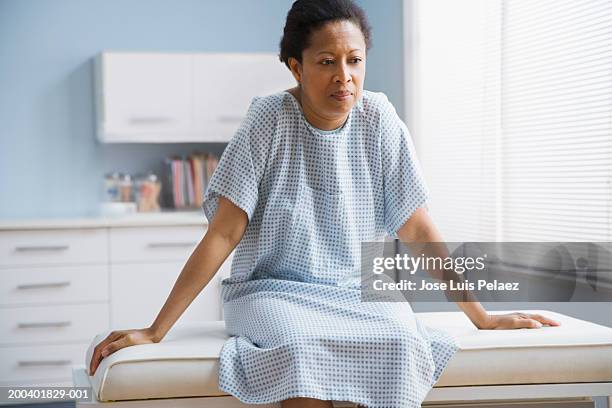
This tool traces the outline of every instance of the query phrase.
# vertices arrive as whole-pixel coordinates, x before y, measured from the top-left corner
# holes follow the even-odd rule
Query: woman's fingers
[[[129,346],[131,344],[129,341],[129,335],[124,335],[126,336],[123,336],[117,340],[109,344],[104,348],[102,350],[102,357],[106,357],[111,354],[122,348]]]
[[[513,314],[518,317],[518,321],[514,323],[516,324],[518,328],[538,328],[543,326],[541,325],[556,326],[560,326],[561,324],[554,320],[539,314],[533,314],[518,312]]]
[[[542,327],[542,324],[537,320],[530,318],[519,317],[514,319],[514,327],[517,328],[538,328]]]
[[[520,312],[511,313],[496,315],[491,315],[492,323],[488,327],[494,329],[517,329],[526,328],[531,329],[540,328],[544,325],[555,326],[560,326],[560,323],[539,314],[532,314]]]
[[[103,358],[102,354],[102,350],[109,344],[119,338],[122,334],[122,332],[112,332],[101,342],[95,347],[92,356],[90,363],[90,375],[93,375],[99,363]]]
[[[101,360],[122,348],[138,344],[153,343],[157,342],[151,330],[149,328],[145,329],[124,330],[112,333],[95,347],[90,364],[90,370],[89,375],[93,375],[95,372]]]
[[[560,326],[560,323],[552,319],[546,317],[539,314],[531,314],[530,317],[531,318],[538,321],[543,324],[545,324],[551,326]]]

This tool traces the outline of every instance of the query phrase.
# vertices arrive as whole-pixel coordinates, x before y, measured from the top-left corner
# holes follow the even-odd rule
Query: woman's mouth
[[[336,92],[332,94],[332,97],[339,101],[344,101],[348,99],[352,94],[351,92],[345,91],[339,91],[341,92]]]

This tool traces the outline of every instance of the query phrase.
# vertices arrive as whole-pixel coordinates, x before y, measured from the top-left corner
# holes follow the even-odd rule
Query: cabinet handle
[[[61,366],[73,364],[71,360],[21,360],[17,362],[19,366],[39,366],[43,365],[48,366]]]
[[[196,245],[196,243],[194,242],[152,242],[154,243],[149,243],[146,245],[150,248],[175,248],[192,247]]]
[[[149,117],[133,117],[129,118],[129,122],[132,124],[148,124],[163,123],[172,122],[174,119],[170,117],[165,117],[161,116],[155,117],[156,116],[153,116]]]
[[[70,281],[65,281],[63,282],[55,282],[41,283],[27,284],[23,284],[17,285],[17,289],[22,290],[32,289],[47,288],[65,287],[70,285]]]
[[[71,321],[61,321],[57,322],[40,322],[22,323],[18,323],[18,328],[37,328],[60,327],[66,327],[71,325]]]
[[[69,245],[43,245],[41,246],[21,246],[15,247],[15,251],[19,252],[40,251],[64,251],[69,249]]]
[[[222,115],[217,117],[217,121],[219,122],[228,123],[239,123],[243,120],[243,116]]]

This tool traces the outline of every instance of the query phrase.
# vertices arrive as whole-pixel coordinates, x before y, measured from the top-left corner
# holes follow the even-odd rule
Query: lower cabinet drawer
[[[110,263],[170,261],[178,261],[185,263],[206,232],[206,226],[176,226],[125,228],[110,228]]]
[[[108,329],[109,323],[109,307],[107,303],[93,304],[50,306],[15,307],[0,309],[0,346],[8,345],[15,346],[30,344],[38,344],[56,342],[87,342],[92,340],[95,335]]]
[[[159,263],[126,264],[111,265],[111,325],[113,330],[148,327],[152,324],[171,291],[183,267],[183,263]],[[221,320],[220,279],[221,275],[217,274],[200,293],[189,306],[177,322],[217,320]]]
[[[70,379],[73,365],[84,365],[86,353],[89,343],[82,343],[78,344],[10,347],[0,347],[0,385],[21,385],[48,384],[61,383],[62,381],[56,379]]]
[[[107,262],[108,247],[107,230],[103,228],[93,228],[91,229],[68,229],[46,230],[0,231],[0,266],[75,264],[99,264]]]
[[[26,267],[11,269],[0,269],[0,306],[48,304],[72,302],[83,302],[108,301],[109,297],[108,290],[108,265],[84,265],[82,266]]]

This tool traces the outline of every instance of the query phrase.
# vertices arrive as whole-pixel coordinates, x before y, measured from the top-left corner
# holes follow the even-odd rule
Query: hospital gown
[[[220,353],[219,388],[246,403],[261,404],[299,397],[359,403],[371,407],[420,407],[421,403],[457,349],[456,341],[446,332],[427,327],[420,323],[407,302],[362,302],[360,295],[360,243],[367,241],[384,241],[385,234],[397,239],[397,231],[416,209],[425,203],[428,193],[422,177],[409,132],[384,94],[365,90],[341,128],[330,131],[316,129],[305,118],[297,99],[287,91],[253,99],[244,120],[225,150],[205,192],[203,209],[208,219],[213,220],[220,194],[245,211],[249,221],[245,234],[235,250],[230,277],[222,281],[222,297],[226,330],[230,336]]]

